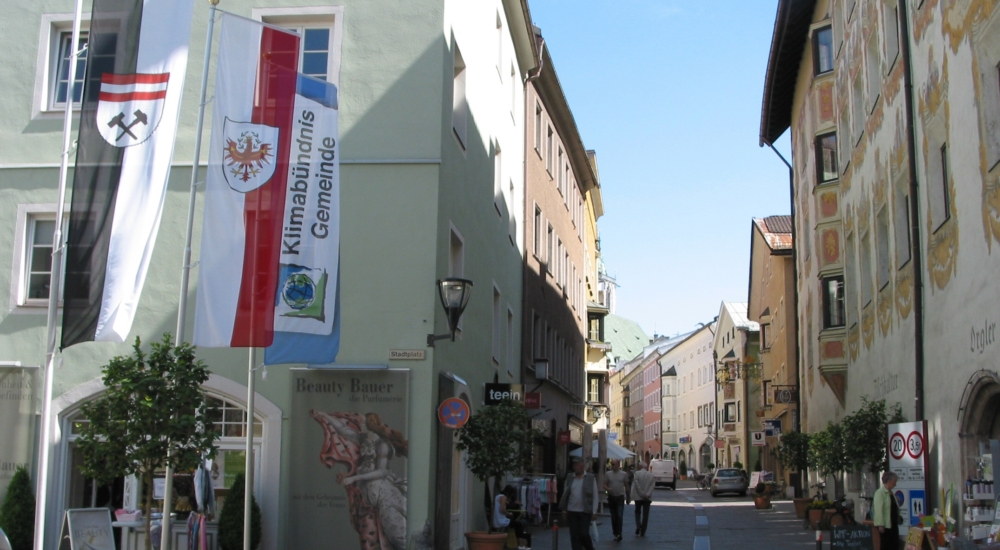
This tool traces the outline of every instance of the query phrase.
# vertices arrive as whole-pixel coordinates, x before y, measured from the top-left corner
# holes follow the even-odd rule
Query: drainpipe
[[[911,258],[913,269],[914,296],[915,386],[915,420],[924,420],[924,361],[923,284],[923,270],[920,241],[919,220],[919,208],[914,119],[912,71],[911,65],[910,40],[908,21],[907,2],[898,2],[899,27],[901,35],[901,54],[903,67],[904,90],[909,181],[911,252]]]
[[[794,431],[802,432],[801,395],[801,384],[802,368],[799,360],[800,354],[800,341],[798,328],[799,294],[797,253],[799,241],[797,233],[794,187],[794,171],[792,166],[770,142],[765,142],[768,146],[788,168],[790,207],[793,243],[792,250],[793,284],[793,306],[795,313],[792,317],[792,331],[795,336],[794,354],[793,361],[796,371],[795,413],[796,421],[793,426]],[[800,472],[800,486],[795,488],[795,493],[798,498],[802,495],[802,485],[805,481],[805,472]]]

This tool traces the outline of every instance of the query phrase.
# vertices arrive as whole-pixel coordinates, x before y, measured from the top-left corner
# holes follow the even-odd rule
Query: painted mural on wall
[[[9,367],[0,367],[0,443],[0,498],[0,502],[6,494],[7,487],[17,468],[22,466],[31,469],[35,436],[36,399],[35,386],[35,377],[37,368]]]
[[[402,550],[406,548],[407,535],[408,379],[408,370],[363,370],[318,369],[293,371],[291,425],[292,465],[290,469],[289,547],[310,550],[329,549],[334,540],[337,548],[372,550]]]

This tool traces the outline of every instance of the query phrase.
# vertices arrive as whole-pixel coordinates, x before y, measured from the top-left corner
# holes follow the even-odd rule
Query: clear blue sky
[[[638,322],[649,335],[687,332],[718,314],[721,301],[747,301],[751,218],[790,213],[787,168],[769,148],[757,146],[763,89],[777,0],[529,0],[533,21],[540,27],[586,147],[597,151],[606,214],[599,221],[604,262],[619,284],[617,314]],[[775,145],[789,161],[788,133]]]

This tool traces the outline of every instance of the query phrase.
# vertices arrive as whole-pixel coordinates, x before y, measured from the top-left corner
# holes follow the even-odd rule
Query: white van
[[[649,464],[649,470],[654,476],[654,486],[666,486],[676,491],[677,473],[677,468],[674,460],[652,459]]]

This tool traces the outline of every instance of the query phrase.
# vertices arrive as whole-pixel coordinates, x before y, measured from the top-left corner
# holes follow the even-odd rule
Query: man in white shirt
[[[608,492],[608,498],[613,534],[616,541],[622,541],[622,523],[625,503],[629,500],[629,494],[630,487],[628,474],[620,468],[620,460],[612,460],[612,471],[605,473],[605,485],[604,489]]]
[[[567,476],[562,497],[559,503],[560,508],[565,512],[570,532],[572,550],[594,550],[594,546],[589,533],[589,526],[591,521],[595,520],[599,501],[597,484],[595,476],[585,472],[585,465],[582,458],[573,458],[573,473]]]
[[[637,466],[637,470],[634,476],[631,492],[631,496],[635,499],[635,509],[636,535],[644,537],[648,526],[650,508],[655,484],[655,479],[652,473],[646,469],[646,463],[640,461]]]

